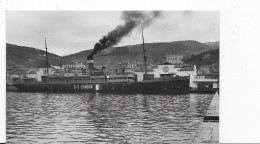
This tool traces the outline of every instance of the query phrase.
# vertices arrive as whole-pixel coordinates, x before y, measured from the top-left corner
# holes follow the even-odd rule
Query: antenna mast
[[[143,51],[144,65],[144,69],[145,73],[144,78],[146,78],[147,74],[147,63],[146,65],[147,57],[145,55],[144,40],[143,29],[143,28],[142,26],[142,33],[143,47]]]
[[[48,62],[48,56],[47,47],[46,38],[45,36],[45,41],[46,55],[46,64],[47,70],[47,74],[49,74],[48,65],[49,65]]]

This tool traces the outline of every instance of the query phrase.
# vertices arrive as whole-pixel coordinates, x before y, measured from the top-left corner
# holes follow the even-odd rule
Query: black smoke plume
[[[160,12],[158,11],[147,12],[145,11],[124,11],[122,14],[121,19],[123,19],[125,24],[117,26],[114,30],[111,31],[106,35],[101,38],[98,43],[96,43],[92,52],[88,57],[88,59],[93,59],[93,56],[98,52],[115,45],[119,42],[120,42],[122,38],[130,33],[135,27],[139,26],[146,27],[150,25],[156,17],[160,16]]]

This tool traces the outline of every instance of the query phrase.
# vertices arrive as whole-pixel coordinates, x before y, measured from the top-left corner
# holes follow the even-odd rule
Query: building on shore
[[[199,90],[215,89],[219,88],[219,73],[200,73],[196,75],[194,81],[195,87]]]
[[[203,65],[198,68],[197,74],[194,79],[194,84],[197,90],[202,91],[206,91],[214,89],[218,89],[219,87],[219,66],[218,62],[211,65]]]
[[[181,55],[166,55],[166,62],[164,63],[175,65],[176,69],[177,67],[181,68],[183,65],[183,56]]]

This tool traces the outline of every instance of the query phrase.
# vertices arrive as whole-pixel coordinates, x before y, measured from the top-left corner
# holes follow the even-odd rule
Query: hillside
[[[210,46],[215,49],[219,48],[219,41],[215,41],[217,42],[211,42],[203,43],[206,45]]]
[[[82,62],[86,62],[87,60],[87,56],[92,52],[92,48],[91,50],[82,51],[77,53],[65,56],[62,57],[62,63],[67,64],[71,63],[73,61]]]
[[[173,42],[148,43],[145,44],[146,53],[147,58],[148,56],[148,64],[155,61],[160,62],[164,62],[166,54],[177,54],[184,55],[184,59],[188,59],[193,55],[199,54],[214,48],[212,47],[196,41],[177,41]],[[19,68],[40,67],[45,66],[45,51],[34,48],[9,44],[6,44],[7,54],[7,68]],[[116,47],[105,50],[101,52],[94,56],[95,63],[102,64],[114,64],[122,62],[134,62],[138,61],[142,62],[143,58],[142,48],[142,44],[138,44],[136,45],[132,45],[120,47]],[[49,53],[49,61],[50,65],[59,65],[60,61],[64,64],[70,64],[74,61],[82,62],[86,63],[87,57],[92,50],[86,50],[80,52],[62,57],[51,53]]]
[[[196,41],[177,41],[173,42],[169,42],[151,43],[146,43],[145,46],[146,51],[146,55],[148,58],[148,62],[160,61],[164,61],[167,54],[177,54],[184,55],[184,58],[188,58],[192,56],[192,55],[196,55],[206,51],[210,49],[214,49],[212,47]],[[136,45],[132,45],[112,48],[106,51],[103,51],[94,56],[94,60],[96,63],[103,64],[109,63],[130,62],[136,62],[136,60],[141,61],[143,60],[142,45],[143,44],[138,44]],[[75,60],[82,61],[86,61],[86,59],[88,55],[91,51],[90,50],[86,50],[76,54],[69,55],[62,58],[65,59]]]
[[[11,44],[6,44],[6,64],[7,68],[21,68],[19,69],[34,67],[42,67],[46,65],[46,62],[45,51],[34,48],[22,46],[19,46]],[[50,53],[48,53],[49,59],[49,63],[52,65],[59,65],[59,61],[61,58],[60,56]]]
[[[196,66],[207,65],[211,65],[215,63],[219,63],[219,49],[213,49],[215,50],[210,50],[197,55],[195,55],[190,58],[186,60],[185,59],[185,63],[191,64],[195,64]]]

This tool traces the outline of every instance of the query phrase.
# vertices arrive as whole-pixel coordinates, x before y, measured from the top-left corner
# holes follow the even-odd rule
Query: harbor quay
[[[219,94],[220,93],[216,92],[210,104],[204,117],[204,119],[201,125],[200,125],[196,134],[193,141],[195,143],[212,143],[216,144],[219,143]]]

